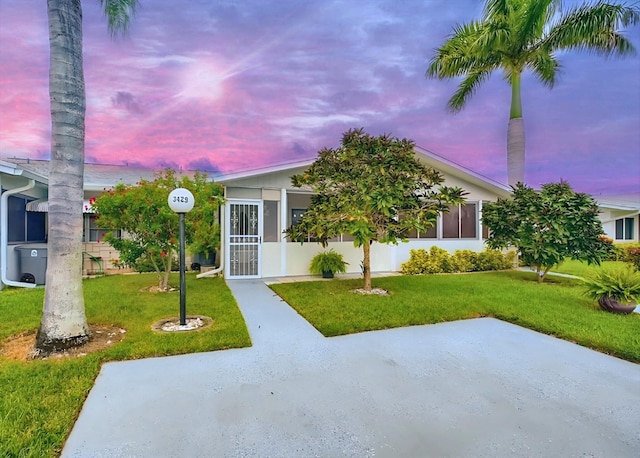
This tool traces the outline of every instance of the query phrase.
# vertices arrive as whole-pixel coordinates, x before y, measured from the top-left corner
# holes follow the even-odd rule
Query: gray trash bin
[[[15,247],[19,254],[19,261],[20,281],[28,282],[42,285],[45,284],[47,261],[47,244],[27,244],[25,245],[20,245]]]

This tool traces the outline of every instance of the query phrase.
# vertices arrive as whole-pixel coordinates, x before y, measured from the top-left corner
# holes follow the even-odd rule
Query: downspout
[[[1,263],[0,270],[0,289],[2,289],[3,285],[21,287],[33,288],[37,285],[33,283],[19,282],[8,280],[6,276],[7,272],[7,266],[8,230],[8,210],[7,205],[9,196],[33,189],[35,186],[35,180],[31,179],[27,185],[20,188],[9,190],[3,193],[0,199],[0,258]]]
[[[218,268],[201,273],[196,276],[197,279],[203,278],[215,275],[223,271],[225,262],[224,254],[225,238],[224,212],[226,204],[222,204],[219,208],[219,212],[220,216],[219,220],[220,228],[220,237],[221,241],[220,246],[220,265]]]

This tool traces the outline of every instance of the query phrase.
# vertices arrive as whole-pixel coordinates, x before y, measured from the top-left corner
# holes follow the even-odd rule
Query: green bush
[[[640,298],[640,273],[628,265],[625,269],[615,268],[603,268],[596,270],[584,279],[583,283],[586,295],[594,300],[599,300],[605,298],[610,298],[624,304],[632,303]]]
[[[477,261],[477,270],[480,271],[501,270],[508,269],[513,267],[513,257],[516,254],[511,254],[503,255],[500,251],[488,249],[478,254]],[[511,256],[511,260],[507,259]]]
[[[332,274],[346,272],[346,266],[348,263],[344,261],[343,256],[332,249],[316,254],[312,259],[308,270],[313,274],[322,274],[329,272]]]
[[[452,261],[456,272],[470,272],[478,270],[477,266],[478,264],[478,253],[471,250],[466,249],[464,250],[456,250],[452,257]]]
[[[640,270],[640,243],[634,242],[625,243],[617,244],[613,245],[612,255],[610,260],[621,261],[629,263],[633,265],[636,269]]]
[[[428,252],[424,249],[414,249],[410,250],[410,259],[401,265],[401,272],[408,275],[464,272],[512,269],[515,259],[515,252],[509,252],[504,255],[499,250],[492,250],[488,249],[480,253],[469,250],[456,250],[452,256],[445,250],[436,246],[432,246]]]

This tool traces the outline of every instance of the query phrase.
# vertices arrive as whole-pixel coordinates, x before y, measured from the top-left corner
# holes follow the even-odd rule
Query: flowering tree
[[[483,205],[482,223],[489,228],[490,234],[487,243],[490,248],[499,249],[515,246],[524,264],[536,267],[539,282],[543,281],[550,268],[568,258],[598,264],[607,257],[612,247],[606,242],[601,222],[598,217],[598,206],[591,196],[583,193],[577,193],[565,182],[544,184],[540,193],[520,183],[514,189],[512,198],[500,199],[495,203],[487,203]]]
[[[218,224],[215,220],[215,212],[223,201],[223,191],[220,185],[207,181],[206,175],[197,172],[193,178],[177,176],[174,170],[166,170],[151,181],[144,180],[133,186],[121,184],[99,196],[92,205],[98,216],[97,224],[102,227],[121,229],[126,233],[121,239],[111,232],[103,239],[120,252],[119,262],[132,264],[141,259],[145,259],[152,264],[158,276],[158,287],[165,291],[169,289],[168,283],[174,256],[179,248],[179,217],[168,206],[167,199],[170,192],[177,187],[187,188],[194,194],[195,202],[193,210],[185,215],[185,235],[187,243],[197,241],[199,246],[209,246],[216,242],[210,239],[210,234],[219,235]]]

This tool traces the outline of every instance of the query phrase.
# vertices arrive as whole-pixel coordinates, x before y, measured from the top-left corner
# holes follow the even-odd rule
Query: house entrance
[[[262,201],[229,201],[228,206],[228,217],[225,222],[226,226],[226,240],[228,248],[225,267],[228,278],[261,278],[261,272],[262,214]]]

